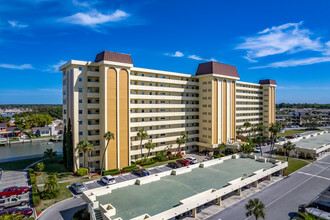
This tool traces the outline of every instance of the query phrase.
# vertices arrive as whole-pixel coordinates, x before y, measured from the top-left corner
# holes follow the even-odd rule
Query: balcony
[[[100,85],[100,83],[98,82],[87,82],[87,86],[90,87],[99,87]]]
[[[98,103],[88,103],[87,106],[88,109],[91,109],[100,108],[100,104]]]
[[[100,98],[100,93],[87,93],[87,98]]]
[[[99,114],[87,114],[87,119],[99,119],[100,118]]]
[[[87,76],[90,76],[99,77],[99,72],[93,71],[87,71]]]
[[[87,125],[87,129],[90,130],[99,130],[100,129],[100,125]]]

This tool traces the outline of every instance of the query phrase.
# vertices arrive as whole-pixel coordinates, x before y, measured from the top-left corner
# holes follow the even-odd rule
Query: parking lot
[[[9,171],[7,172],[2,172],[2,174],[0,182],[0,191],[1,191],[6,188],[14,186],[21,187],[29,187],[28,177],[27,176],[27,171]],[[32,208],[31,203],[28,204],[24,206],[17,206],[14,208]],[[31,202],[31,193],[29,192],[28,194]]]

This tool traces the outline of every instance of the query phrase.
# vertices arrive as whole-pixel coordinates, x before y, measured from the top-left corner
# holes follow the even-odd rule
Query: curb
[[[41,218],[39,217],[42,216],[43,213],[54,206],[58,204],[71,199],[75,199],[77,197],[70,197],[72,198],[68,198],[59,202],[54,204],[51,206],[50,206],[41,212],[39,216],[38,215],[36,219],[37,219]]]

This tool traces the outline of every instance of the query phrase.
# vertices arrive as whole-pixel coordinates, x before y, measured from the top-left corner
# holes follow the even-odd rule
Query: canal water
[[[44,141],[36,141],[38,142],[11,144],[10,146],[6,145],[4,146],[0,145],[0,162],[12,161],[22,159],[33,158],[38,157],[42,157],[45,150],[50,148],[59,153],[57,154],[62,154],[62,146],[63,146],[62,142],[55,142],[55,143]]]

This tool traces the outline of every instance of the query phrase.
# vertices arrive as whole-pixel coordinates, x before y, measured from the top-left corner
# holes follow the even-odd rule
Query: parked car
[[[30,208],[8,208],[10,209],[6,209],[2,211],[0,211],[0,216],[3,215],[7,214],[7,213],[11,215],[12,214],[18,214],[26,216],[24,217],[29,217],[33,214],[33,210]]]
[[[80,182],[75,182],[77,183],[73,183],[71,186],[71,187],[75,193],[80,194],[84,191],[87,190],[87,189],[84,184]]]
[[[192,157],[189,157],[185,159],[187,160],[191,163],[189,164],[196,164],[198,162],[196,158]]]
[[[294,139],[296,137],[292,135],[288,135],[290,136],[285,136],[285,138],[290,139]]]
[[[254,152],[259,153],[261,152],[260,147],[255,147]]]
[[[3,209],[8,208],[18,206],[23,206],[29,203],[29,197],[27,196],[18,196],[16,197],[11,197],[3,199],[0,199],[0,210],[5,210]]]
[[[282,137],[283,138],[279,138],[278,141],[285,141],[286,139]]]
[[[141,176],[146,176],[150,175],[149,171],[148,171],[145,169],[138,169],[133,171],[132,172],[132,173],[138,176],[143,177]]]
[[[186,159],[180,159],[176,161],[184,165],[185,166],[187,166],[191,163]]]
[[[117,183],[116,182],[115,178],[110,175],[106,175],[108,176],[104,176],[101,178],[101,182],[102,182],[107,185],[113,184]]]
[[[28,192],[29,191],[29,187],[22,187],[12,186],[14,187],[9,187],[4,189],[1,191],[0,192],[0,198],[5,199],[3,198],[9,197],[15,195],[24,194]]]
[[[183,164],[182,164],[178,162],[169,162],[168,165],[169,167],[174,168],[178,168],[183,167]]]

